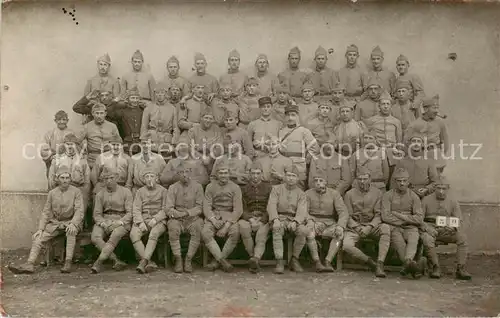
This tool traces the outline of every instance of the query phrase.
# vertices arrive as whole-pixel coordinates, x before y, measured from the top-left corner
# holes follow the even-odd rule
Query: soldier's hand
[[[218,238],[219,237],[222,238],[226,236],[229,230],[230,225],[228,224],[230,223],[226,223],[221,227],[222,228],[218,230],[216,234]]]
[[[295,232],[297,228],[298,224],[296,221],[293,221],[289,223],[289,230],[293,232]]]
[[[91,91],[90,93],[86,95],[86,98],[89,100],[94,99],[98,97],[100,93],[100,91],[96,89],[96,90]]]
[[[148,231],[148,228],[144,222],[140,223],[138,227],[142,233],[144,233]]]
[[[66,228],[66,233],[67,235],[76,236],[78,234],[78,230],[76,226],[74,224],[70,223]]]
[[[32,235],[32,239],[35,240],[39,238],[42,234],[43,231],[42,230],[38,230]]]
[[[339,239],[343,237],[344,231],[345,230],[341,227],[340,226],[336,226],[334,232],[334,236]]]
[[[275,231],[280,229],[281,227],[281,221],[279,219],[275,219],[273,222],[272,227],[274,231],[275,229]]]
[[[154,218],[152,218],[148,223],[149,228],[153,228],[157,223],[156,219]]]
[[[372,227],[368,225],[364,226],[362,226],[360,230],[360,233],[359,233],[361,237],[367,237],[370,233],[372,229]]]

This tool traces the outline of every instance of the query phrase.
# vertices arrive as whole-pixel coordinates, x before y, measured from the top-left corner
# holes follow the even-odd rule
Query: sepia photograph
[[[440,317],[445,316],[500,317],[500,119],[500,1],[398,1],[356,0],[321,1],[227,0],[193,1],[79,0],[67,1],[3,0],[1,9],[0,102],[0,317],[350,317]]]

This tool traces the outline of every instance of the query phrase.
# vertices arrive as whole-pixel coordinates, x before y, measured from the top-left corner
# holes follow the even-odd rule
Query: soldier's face
[[[71,180],[70,174],[68,173],[64,173],[59,175],[58,180],[59,184],[62,189],[66,189],[69,187]]]
[[[206,128],[210,127],[214,121],[214,117],[211,115],[204,115],[201,119],[201,121],[202,125]]]
[[[257,59],[256,65],[257,69],[259,72],[263,72],[267,71],[269,65],[267,60],[263,59],[259,59],[258,61]]]
[[[279,92],[278,95],[278,101],[281,103],[285,103],[288,99],[288,94],[285,92]]]
[[[405,177],[401,178],[396,178],[395,180],[396,184],[396,188],[401,191],[408,189],[409,183],[409,179]]]
[[[195,67],[197,71],[198,72],[202,73],[205,72],[207,64],[205,60],[197,60],[195,63]]]
[[[105,120],[106,115],[106,111],[102,109],[97,109],[92,112],[93,117],[96,123],[103,123]]]
[[[117,177],[114,173],[113,175],[111,175],[104,177],[104,183],[107,189],[113,189],[116,187],[117,183]]]
[[[314,95],[314,90],[309,88],[306,88],[302,90],[302,93],[303,99],[308,101],[312,99]]]
[[[67,117],[59,117],[55,119],[55,122],[58,128],[58,129],[63,130],[67,128],[68,121],[69,121]]]
[[[299,66],[300,58],[300,54],[294,53],[290,53],[288,59],[290,67],[295,68],[297,68]]]
[[[273,139],[266,143],[266,144],[268,147],[268,149],[269,153],[274,154],[278,153],[279,147],[279,143],[278,139],[274,138]]]
[[[396,93],[397,98],[402,101],[407,101],[409,98],[409,90],[406,88],[399,88]]]
[[[271,115],[272,107],[272,105],[270,104],[265,104],[260,107],[261,112],[261,116],[262,115],[266,117]]]
[[[134,95],[131,96],[130,95],[128,99],[131,106],[138,106],[140,99],[141,99],[140,96]]]
[[[107,91],[101,91],[99,97],[100,95],[100,102],[106,105],[111,101],[113,97],[111,92]]]
[[[111,150],[113,154],[119,154],[121,153],[122,145],[121,143],[113,142],[109,145],[111,146]]]
[[[254,183],[259,183],[262,179],[262,170],[258,169],[251,169],[250,174],[251,181]]]
[[[204,86],[202,85],[196,85],[193,90],[193,93],[196,97],[201,98],[203,97],[204,91]]]
[[[344,91],[342,90],[337,90],[332,92],[332,99],[336,102],[338,102],[344,99]]]
[[[169,75],[173,76],[177,76],[177,75],[179,71],[179,65],[177,63],[173,62],[169,63],[167,63],[167,68]]]
[[[325,105],[321,105],[319,108],[319,114],[324,117],[328,116],[331,110],[329,106]]]
[[[295,112],[289,112],[285,114],[286,118],[288,124],[293,125],[297,123],[298,119],[298,114]]]
[[[230,98],[232,94],[232,89],[230,88],[225,87],[220,89],[219,94],[222,99],[226,100],[230,99]]]
[[[189,146],[184,144],[179,144],[178,148],[178,152],[177,157],[183,159],[187,159],[189,154]]]
[[[380,90],[381,90],[379,86],[373,85],[369,87],[368,88],[368,96],[373,99],[375,99],[379,97],[380,95]]]
[[[106,75],[108,73],[110,66],[111,65],[103,61],[98,61],[98,68],[99,74]]]
[[[240,65],[240,58],[234,57],[230,57],[228,61],[229,66],[231,70],[238,70]]]
[[[162,89],[161,89],[157,91],[155,91],[155,99],[160,102],[161,102],[165,101],[166,97],[166,91]]]
[[[143,177],[145,185],[149,188],[149,189],[154,188],[155,184],[156,184],[156,180],[157,178],[155,174],[151,173],[148,173]]]
[[[219,182],[219,183],[223,185],[228,183],[229,179],[229,170],[227,169],[221,169],[217,171],[217,178]]]
[[[170,97],[175,100],[180,99],[181,95],[181,89],[177,87],[170,87],[169,91],[170,93]]]
[[[322,191],[326,189],[326,180],[322,178],[317,178],[319,177],[315,178],[314,179],[314,188],[318,191]]]
[[[73,142],[66,142],[64,143],[65,147],[65,151],[68,155],[73,156],[76,152],[76,144]]]
[[[346,55],[347,64],[352,65],[356,64],[357,60],[359,56],[358,53],[354,52],[347,52]]]
[[[359,188],[366,191],[369,186],[370,186],[370,181],[371,183],[370,176],[367,174],[363,174],[365,175],[359,175],[357,178]]]
[[[152,145],[150,141],[146,140],[142,140],[144,141],[141,141],[141,145],[142,153],[150,153]]]
[[[345,107],[340,109],[340,116],[341,120],[342,120],[346,122],[351,120],[352,118],[352,110],[349,108],[348,108]]]
[[[286,172],[284,178],[285,183],[290,186],[296,185],[298,181],[298,176],[294,173],[290,172]]]
[[[409,148],[414,151],[421,151],[424,147],[424,141],[422,140],[423,139],[418,137],[414,137],[410,139],[410,143]]]
[[[134,58],[133,60],[132,58],[132,65],[134,70],[136,71],[140,71],[142,68],[143,64],[143,60],[141,59]]]
[[[442,184],[438,184],[435,186],[435,190],[436,196],[438,199],[442,199],[446,198],[446,197],[449,187],[450,186]]]
[[[405,61],[401,61],[397,63],[396,67],[399,74],[402,75],[406,74],[406,73],[408,69],[408,63]]]
[[[224,120],[225,127],[229,129],[233,129],[236,128],[237,122],[235,117],[229,116],[230,117],[226,117]]]
[[[318,55],[315,59],[315,60],[317,67],[321,69],[325,67],[327,62],[327,57],[324,55]]]
[[[249,95],[255,95],[257,92],[258,88],[258,84],[253,83],[246,85],[246,90]]]
[[[371,59],[372,64],[374,68],[378,68],[381,67],[383,60],[383,58],[379,56],[372,56]]]
[[[439,113],[439,105],[432,105],[427,107],[427,114],[430,119],[435,119]]]
[[[376,147],[376,140],[374,136],[370,135],[364,135],[363,139],[363,143],[367,149],[372,149]]]
[[[183,183],[188,183],[191,178],[191,173],[190,169],[184,168],[179,173],[179,180]]]
[[[381,100],[379,103],[379,107],[381,114],[385,115],[389,115],[391,112],[392,105],[391,101],[387,100]]]

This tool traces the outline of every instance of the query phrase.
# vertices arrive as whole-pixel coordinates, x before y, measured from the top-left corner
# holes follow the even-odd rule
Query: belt
[[[100,154],[102,153],[100,149],[94,150],[96,149],[88,149],[88,151],[87,149],[88,153],[96,154]]]
[[[282,215],[287,216],[295,217],[296,214],[295,213],[287,212],[278,212],[278,215]]]
[[[301,152],[282,152],[282,154],[286,157],[302,157],[305,155]]]

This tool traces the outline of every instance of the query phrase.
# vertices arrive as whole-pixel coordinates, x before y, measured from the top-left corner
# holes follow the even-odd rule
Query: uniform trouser
[[[298,185],[300,189],[304,191],[306,190],[307,182],[307,164],[306,159],[299,157],[290,157],[288,158],[292,159],[292,163],[296,168],[299,174],[298,177]]]
[[[285,233],[290,231],[287,228],[291,220],[285,219],[280,219],[280,226],[276,227],[272,225],[273,245],[274,255],[277,260],[283,260],[283,237]],[[299,224],[293,233],[295,237],[293,245],[293,251],[292,256],[298,259],[302,250],[306,243],[306,237],[309,235],[310,231],[304,224]]]
[[[269,232],[269,224],[267,223],[265,224],[259,221],[257,229],[253,228],[250,222],[242,219],[238,221],[239,229],[242,239],[244,245],[246,250],[250,257],[254,257],[260,260],[264,253],[267,240]],[[256,233],[255,238],[255,246],[252,236],[253,231]]]
[[[66,235],[66,251],[65,260],[70,262],[73,258],[76,242],[76,235],[68,235],[64,229],[54,228],[49,226],[43,231],[42,231],[41,235],[33,241],[32,245],[28,259],[28,263],[34,264],[36,261],[40,252],[45,245],[51,240],[61,235]]]
[[[164,222],[161,222],[156,224],[152,229],[148,227],[148,231],[144,232],[141,231],[137,225],[133,225],[130,233],[130,237],[133,244],[135,250],[141,259],[150,260],[156,248],[157,242],[160,237],[166,230],[166,226]],[[147,243],[145,248],[142,238],[147,235],[149,233]]]
[[[397,253],[400,260],[404,261],[409,259],[412,260],[414,259],[416,253],[419,237],[419,232],[418,228],[414,227],[408,228],[404,228],[392,226],[391,229],[391,242],[396,250]]]
[[[106,229],[96,224],[95,224],[92,231],[91,236],[91,241],[101,252],[98,259],[101,261],[103,261],[109,258],[114,261],[117,261],[117,257],[113,252],[116,247],[122,238],[130,232],[130,226],[119,226],[111,230],[110,229]],[[107,241],[103,240],[108,237]]]
[[[89,206],[90,196],[90,191],[82,186],[77,186],[77,187],[80,191],[82,195],[82,200],[84,215],[84,227],[88,229],[91,225],[93,220],[92,211],[87,211]]]
[[[316,237],[319,237],[330,240],[329,250],[325,259],[330,263],[338,250],[339,244],[342,240],[342,237],[337,237],[335,234],[337,224],[327,225],[325,222],[309,220],[306,226],[309,232],[306,238],[307,245],[312,257],[313,261],[318,261],[319,257],[316,239]]]
[[[378,226],[372,229],[368,236],[370,238],[378,239],[378,262],[384,262],[390,246],[391,234],[391,227],[387,224],[379,224]],[[369,257],[356,247],[356,244],[360,241],[361,237],[358,233],[354,232],[351,228],[345,234],[343,242],[343,249],[346,253],[359,260],[365,262],[369,260]]]
[[[455,243],[457,246],[457,265],[465,265],[467,257],[467,240],[465,235],[462,231],[458,230],[453,230],[446,228],[436,227],[434,233],[429,233],[428,231],[419,233],[422,240],[423,246],[432,263],[436,265],[439,265],[437,253],[435,250],[435,244],[436,240],[448,243]]]
[[[201,234],[203,226],[203,221],[199,216],[195,219],[186,220],[172,219],[168,220],[167,224],[169,239],[169,241],[174,257],[181,257],[181,252],[180,237],[181,233],[189,233],[190,237],[189,245],[186,257],[188,259],[192,259],[198,249],[201,242]]]
[[[215,227],[210,221],[206,220],[203,227],[202,232],[202,237],[207,248],[214,257],[216,261],[220,261],[222,259],[226,259],[232,252],[236,246],[240,237],[238,222],[231,225],[228,232],[227,237],[222,250],[220,248],[218,244],[215,239],[215,235],[218,231]]]

